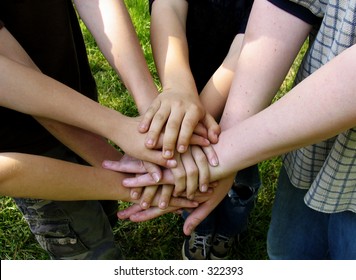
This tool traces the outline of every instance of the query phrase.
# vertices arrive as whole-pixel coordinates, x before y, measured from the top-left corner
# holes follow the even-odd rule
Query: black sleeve
[[[313,14],[310,10],[305,7],[291,1],[287,0],[267,0],[270,2],[281,9],[295,16],[309,24],[313,25],[318,23],[320,22],[320,18]]]
[[[149,0],[149,11],[151,15],[152,5],[154,1],[155,0]]]
[[[4,26],[3,22],[0,20],[0,29]]]

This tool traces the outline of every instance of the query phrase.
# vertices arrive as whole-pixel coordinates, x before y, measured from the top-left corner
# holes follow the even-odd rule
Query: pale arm
[[[356,86],[355,82],[356,74],[354,70],[356,66],[356,46],[353,46],[335,58],[297,86],[279,100],[260,112],[242,121],[222,132],[219,143],[213,146],[219,155],[220,163],[218,167],[210,167],[211,181],[226,177],[230,174],[267,159],[327,139],[356,126]],[[219,187],[214,190],[213,198],[198,207],[187,219],[184,228],[184,232],[189,235],[191,231],[200,223],[221,200],[229,189],[220,189]],[[148,213],[136,213],[135,220],[144,220],[148,215],[163,214],[160,210],[152,210]],[[170,173],[165,173],[164,179],[172,180]],[[131,183],[127,186],[138,186]],[[139,182],[140,178],[135,178],[136,182]],[[148,184],[141,180],[140,184]]]
[[[229,51],[220,67],[215,71],[213,75],[203,89],[200,95],[201,102],[208,112],[218,121],[220,118],[224,109],[225,105],[234,76],[236,66],[241,50],[243,38],[244,34],[238,34],[234,39],[229,50]]]
[[[156,0],[153,4],[151,18],[151,38],[153,53],[157,69],[163,89],[161,94],[157,98],[150,107],[141,123],[141,132],[149,131],[146,143],[147,147],[154,147],[157,141],[159,134],[164,127],[165,135],[163,141],[163,155],[167,158],[171,158],[176,149],[181,153],[185,152],[189,144],[190,139],[197,124],[205,115],[205,111],[200,101],[193,76],[190,69],[189,62],[188,47],[185,30],[188,4],[185,0]]]
[[[129,14],[126,8],[124,1],[116,0],[75,0],[74,2],[79,14],[95,39],[100,49],[110,64],[122,79],[125,85],[134,98],[136,104],[140,113],[143,114],[156,96],[158,92],[150,73]]]
[[[90,167],[40,156],[15,153],[0,153],[0,195],[15,197],[37,198],[59,200],[119,200],[138,203],[138,201],[130,198],[130,189],[123,187],[120,183],[125,175],[100,168]],[[170,201],[170,208],[191,207],[196,207],[198,203],[179,198],[172,198]],[[159,196],[157,195],[152,204],[157,205]],[[200,196],[200,201],[206,200],[208,195]]]
[[[0,29],[0,96],[0,105],[15,110],[41,118],[47,118],[55,120],[90,131],[113,141],[125,151],[139,158],[144,156],[144,160],[150,160],[161,165],[166,165],[166,161],[161,156],[160,152],[147,149],[143,144],[145,136],[137,132],[138,120],[126,117],[118,112],[103,106],[89,99],[70,88],[40,73],[29,57],[9,33],[5,28]],[[133,145],[131,139],[137,140],[137,146]],[[125,131],[125,137],[122,137],[122,131]]]

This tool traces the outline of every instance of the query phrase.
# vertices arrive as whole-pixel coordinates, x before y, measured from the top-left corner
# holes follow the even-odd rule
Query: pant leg
[[[121,253],[115,242],[111,226],[107,217],[99,201],[76,201],[70,202],[54,201],[31,199],[15,199],[16,203],[23,214],[32,232],[43,249],[46,250],[52,259],[121,259]]]
[[[269,258],[281,260],[287,259],[291,260],[302,259],[312,259],[321,260],[329,258],[328,251],[328,235],[327,231],[329,219],[329,215],[324,213],[318,212],[306,206],[304,199],[307,190],[297,188],[292,185],[288,177],[284,168],[282,168],[280,174],[274,204],[272,211],[272,217],[267,238],[267,247]]]
[[[214,233],[216,225],[216,217],[217,209],[215,209],[196,227],[195,230],[196,232],[201,235],[212,234]],[[189,212],[185,211],[184,210],[182,215],[183,219],[185,219],[189,216]],[[219,206],[220,205],[216,206],[219,207]]]
[[[249,216],[255,205],[257,199],[258,191],[261,185],[261,182],[259,174],[258,166],[255,165],[238,172],[234,180],[234,184],[228,194],[218,206],[216,233],[220,234],[224,236],[231,237],[241,233],[247,229]]]
[[[330,215],[329,230],[329,242],[330,258],[337,260],[356,260],[356,213],[349,211],[344,211],[344,212],[332,214]]]
[[[41,246],[46,250],[52,259],[122,259],[121,253],[115,242],[111,224],[114,225],[114,212],[118,205],[118,201],[53,201],[33,199],[15,199],[16,203],[23,214],[32,232]],[[70,161],[75,162],[75,156],[69,151],[62,146],[46,154],[49,156]]]

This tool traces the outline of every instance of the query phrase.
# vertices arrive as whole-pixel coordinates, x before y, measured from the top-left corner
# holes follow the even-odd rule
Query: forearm
[[[236,65],[234,79],[232,85],[220,124],[223,130],[248,117],[260,111],[269,105],[280,87],[301,47],[308,35],[311,29],[310,25],[278,8],[266,0],[256,0],[253,7],[245,33],[241,52],[238,61]]]
[[[112,200],[114,199],[126,201],[130,201],[130,190],[121,185],[121,181],[125,176],[121,173],[108,171],[101,168],[90,167],[49,158],[31,155],[14,153],[2,153],[0,156],[0,195],[15,197],[37,198],[59,200],[90,200],[94,199],[105,200]]]
[[[115,135],[115,131],[120,131],[120,124],[123,124],[127,118],[118,112],[103,106],[95,102],[64,85],[34,70],[6,58],[0,55],[0,92],[1,96],[0,101],[0,105],[18,111],[35,116],[53,119],[91,131],[111,140],[116,141],[119,137]]]
[[[356,47],[353,46],[325,65],[293,89],[289,93],[267,108],[259,113],[238,123],[221,133],[219,143],[214,147],[218,155],[220,165],[214,170],[221,174],[229,174],[266,159],[330,138],[346,130],[356,126],[356,83],[356,74],[354,70],[356,66]]]
[[[140,113],[144,113],[155,97],[157,96],[158,92],[150,73],[139,42],[124,1],[102,0],[75,0],[74,2],[81,17],[94,37],[100,49],[110,64],[120,76],[131,94],[134,98]]]
[[[203,89],[200,95],[201,102],[208,112],[217,120],[219,120],[221,116],[226,103],[233,79],[237,62],[240,54],[243,38],[243,34],[237,34],[229,50],[229,51],[220,67],[218,68]]]
[[[122,154],[118,150],[108,143],[107,139],[100,136],[79,128],[55,121],[49,119],[37,118],[38,121],[53,135],[69,148],[91,165],[97,167],[101,167],[103,161],[107,159],[116,160],[121,160]]]
[[[194,79],[190,69],[189,62],[188,45],[186,35],[186,20],[188,7],[188,3],[184,0],[174,1],[176,0],[156,0],[153,4],[151,18],[151,40],[155,62],[163,88],[163,92],[166,89],[180,89],[183,93],[190,94],[197,94]]]

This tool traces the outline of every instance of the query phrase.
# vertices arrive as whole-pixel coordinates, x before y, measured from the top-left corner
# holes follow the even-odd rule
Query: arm
[[[94,133],[111,140],[121,147],[124,151],[129,153],[136,157],[151,161],[163,166],[167,164],[167,161],[163,159],[160,152],[147,149],[143,144],[145,136],[137,132],[138,120],[126,117],[119,113],[87,98],[70,88],[40,73],[29,57],[7,30],[3,27],[0,31],[0,96],[0,105],[15,110],[38,117],[53,119]],[[125,137],[122,137],[121,131],[125,131]],[[131,138],[134,139],[136,145],[133,145]]]
[[[218,68],[203,89],[200,95],[201,102],[206,109],[216,120],[220,120],[222,113],[224,109],[225,105],[233,79],[235,71],[236,64],[238,60],[241,50],[243,38],[244,34],[238,34],[232,43],[228,53],[220,67]]]
[[[130,93],[132,93],[140,114],[144,113],[158,93],[148,68],[138,39],[124,2],[119,0],[75,0],[74,2],[79,14],[94,37],[100,49],[110,64],[120,76]]]
[[[15,153],[0,153],[0,195],[15,197],[38,198],[44,199],[67,200],[119,200],[138,203],[138,201],[130,198],[129,189],[124,187],[119,183],[126,176],[121,173],[109,171],[102,168],[98,168],[81,165],[53,159],[46,157]],[[169,209],[176,209],[182,207],[196,207],[198,203],[179,198],[171,198]],[[201,201],[207,200],[208,194],[200,197]],[[153,205],[157,205],[158,201],[158,195],[154,200]],[[49,184],[52,188],[47,188]]]
[[[149,131],[146,143],[151,148],[155,146],[159,134],[165,125],[165,133],[163,145],[163,156],[167,158],[172,158],[176,149],[181,153],[185,152],[189,144],[190,139],[195,128],[198,123],[205,115],[205,111],[200,101],[193,76],[190,70],[189,62],[187,41],[185,31],[188,3],[184,0],[157,0],[153,3],[151,17],[151,39],[154,57],[160,79],[163,87],[163,91],[154,102],[145,115],[141,125],[141,132]]]
[[[277,8],[265,0],[256,0],[249,21],[243,43],[243,47],[238,60],[232,87],[230,91],[226,107],[221,122],[223,130],[218,143],[213,146],[219,157],[219,166],[211,168],[211,181],[225,178],[237,171],[271,157],[294,149],[335,135],[339,132],[355,125],[351,120],[355,118],[354,105],[347,99],[352,99],[352,87],[348,93],[342,88],[337,90],[322,82],[327,79],[317,72],[308,79],[316,84],[311,86],[305,81],[276,103],[264,110],[271,102],[274,95],[277,91],[307,35],[310,29],[309,25]],[[214,192],[213,199],[202,205],[191,214],[185,225],[185,231],[187,235],[220,202],[228,190],[217,188]],[[334,87],[341,86],[347,84],[334,78],[345,72],[349,74],[348,83],[352,83],[354,71],[346,71],[340,63],[339,67],[334,60],[332,66],[326,65],[327,72]],[[338,125],[331,128],[328,114],[340,116],[342,105],[331,102],[335,91],[346,95],[342,100],[352,113],[348,115],[343,111],[345,119],[339,119]],[[326,102],[325,95],[327,91],[330,103]],[[323,106],[314,106],[320,103],[320,99],[324,102]],[[309,120],[314,118],[313,123]],[[353,55],[349,53],[350,59]]]

